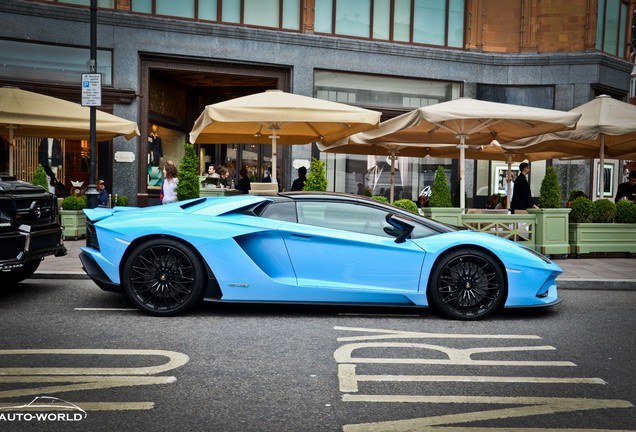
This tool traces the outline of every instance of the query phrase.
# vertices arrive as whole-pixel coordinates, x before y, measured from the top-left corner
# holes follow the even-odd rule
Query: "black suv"
[[[0,176],[0,277],[3,283],[15,284],[29,277],[36,271],[44,257],[49,255],[64,256],[67,252],[63,242],[62,230],[58,222],[57,198],[40,186],[36,186],[9,176]]]

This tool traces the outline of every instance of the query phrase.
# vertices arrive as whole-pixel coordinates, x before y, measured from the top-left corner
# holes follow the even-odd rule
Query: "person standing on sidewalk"
[[[177,171],[176,167],[172,161],[167,161],[164,165],[163,171],[165,178],[162,184],[161,190],[162,196],[162,204],[166,204],[178,201],[177,200],[177,196],[176,189],[178,184]]]
[[[307,169],[305,166],[301,166],[298,170],[298,178],[294,180],[291,187],[291,191],[301,191],[303,190],[306,179]]]
[[[538,208],[532,197],[530,186],[527,179],[527,176],[530,171],[529,163],[524,162],[519,165],[519,173],[514,182],[513,194],[511,202],[511,208],[513,215],[516,210],[525,210],[529,208]]]

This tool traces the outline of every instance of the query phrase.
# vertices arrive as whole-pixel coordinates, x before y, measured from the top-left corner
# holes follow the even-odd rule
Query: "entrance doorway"
[[[290,78],[290,68],[278,68],[259,65],[195,61],[185,59],[154,57],[142,57],[141,87],[143,95],[140,119],[141,134],[148,139],[142,139],[140,144],[138,201],[140,206],[158,204],[162,175],[162,164],[169,159],[178,164],[183,156],[183,143],[188,141],[188,135],[196,119],[207,105],[273,89],[287,91]],[[245,167],[254,181],[261,181],[271,169],[271,147],[262,145],[234,144],[208,144],[202,143],[195,146],[200,162],[200,174],[206,171],[209,165],[226,167],[235,183],[239,181],[238,172]],[[282,161],[287,160],[288,149],[283,147],[278,154],[277,166],[283,166]],[[280,174],[280,183],[284,184],[286,174],[284,168]]]

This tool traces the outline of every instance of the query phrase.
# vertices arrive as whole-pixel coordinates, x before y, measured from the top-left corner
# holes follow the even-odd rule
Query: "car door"
[[[298,223],[288,222],[278,228],[285,242],[297,279],[299,287],[310,288],[327,296],[333,295],[334,290],[346,290],[352,295],[373,292],[393,293],[397,295],[401,292],[416,292],[418,288],[425,252],[410,240],[396,244],[396,237],[387,232],[393,230],[385,219],[387,214],[385,210],[352,202],[306,201],[300,200],[297,204]]]

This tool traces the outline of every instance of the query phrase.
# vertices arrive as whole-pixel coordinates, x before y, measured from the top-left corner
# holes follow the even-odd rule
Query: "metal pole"
[[[89,182],[88,189],[86,193],[87,197],[87,208],[96,208],[98,204],[98,193],[96,189],[96,106],[90,106],[90,163]],[[90,66],[89,64],[90,73],[97,73],[97,34],[97,0],[91,0],[90,11]]]

